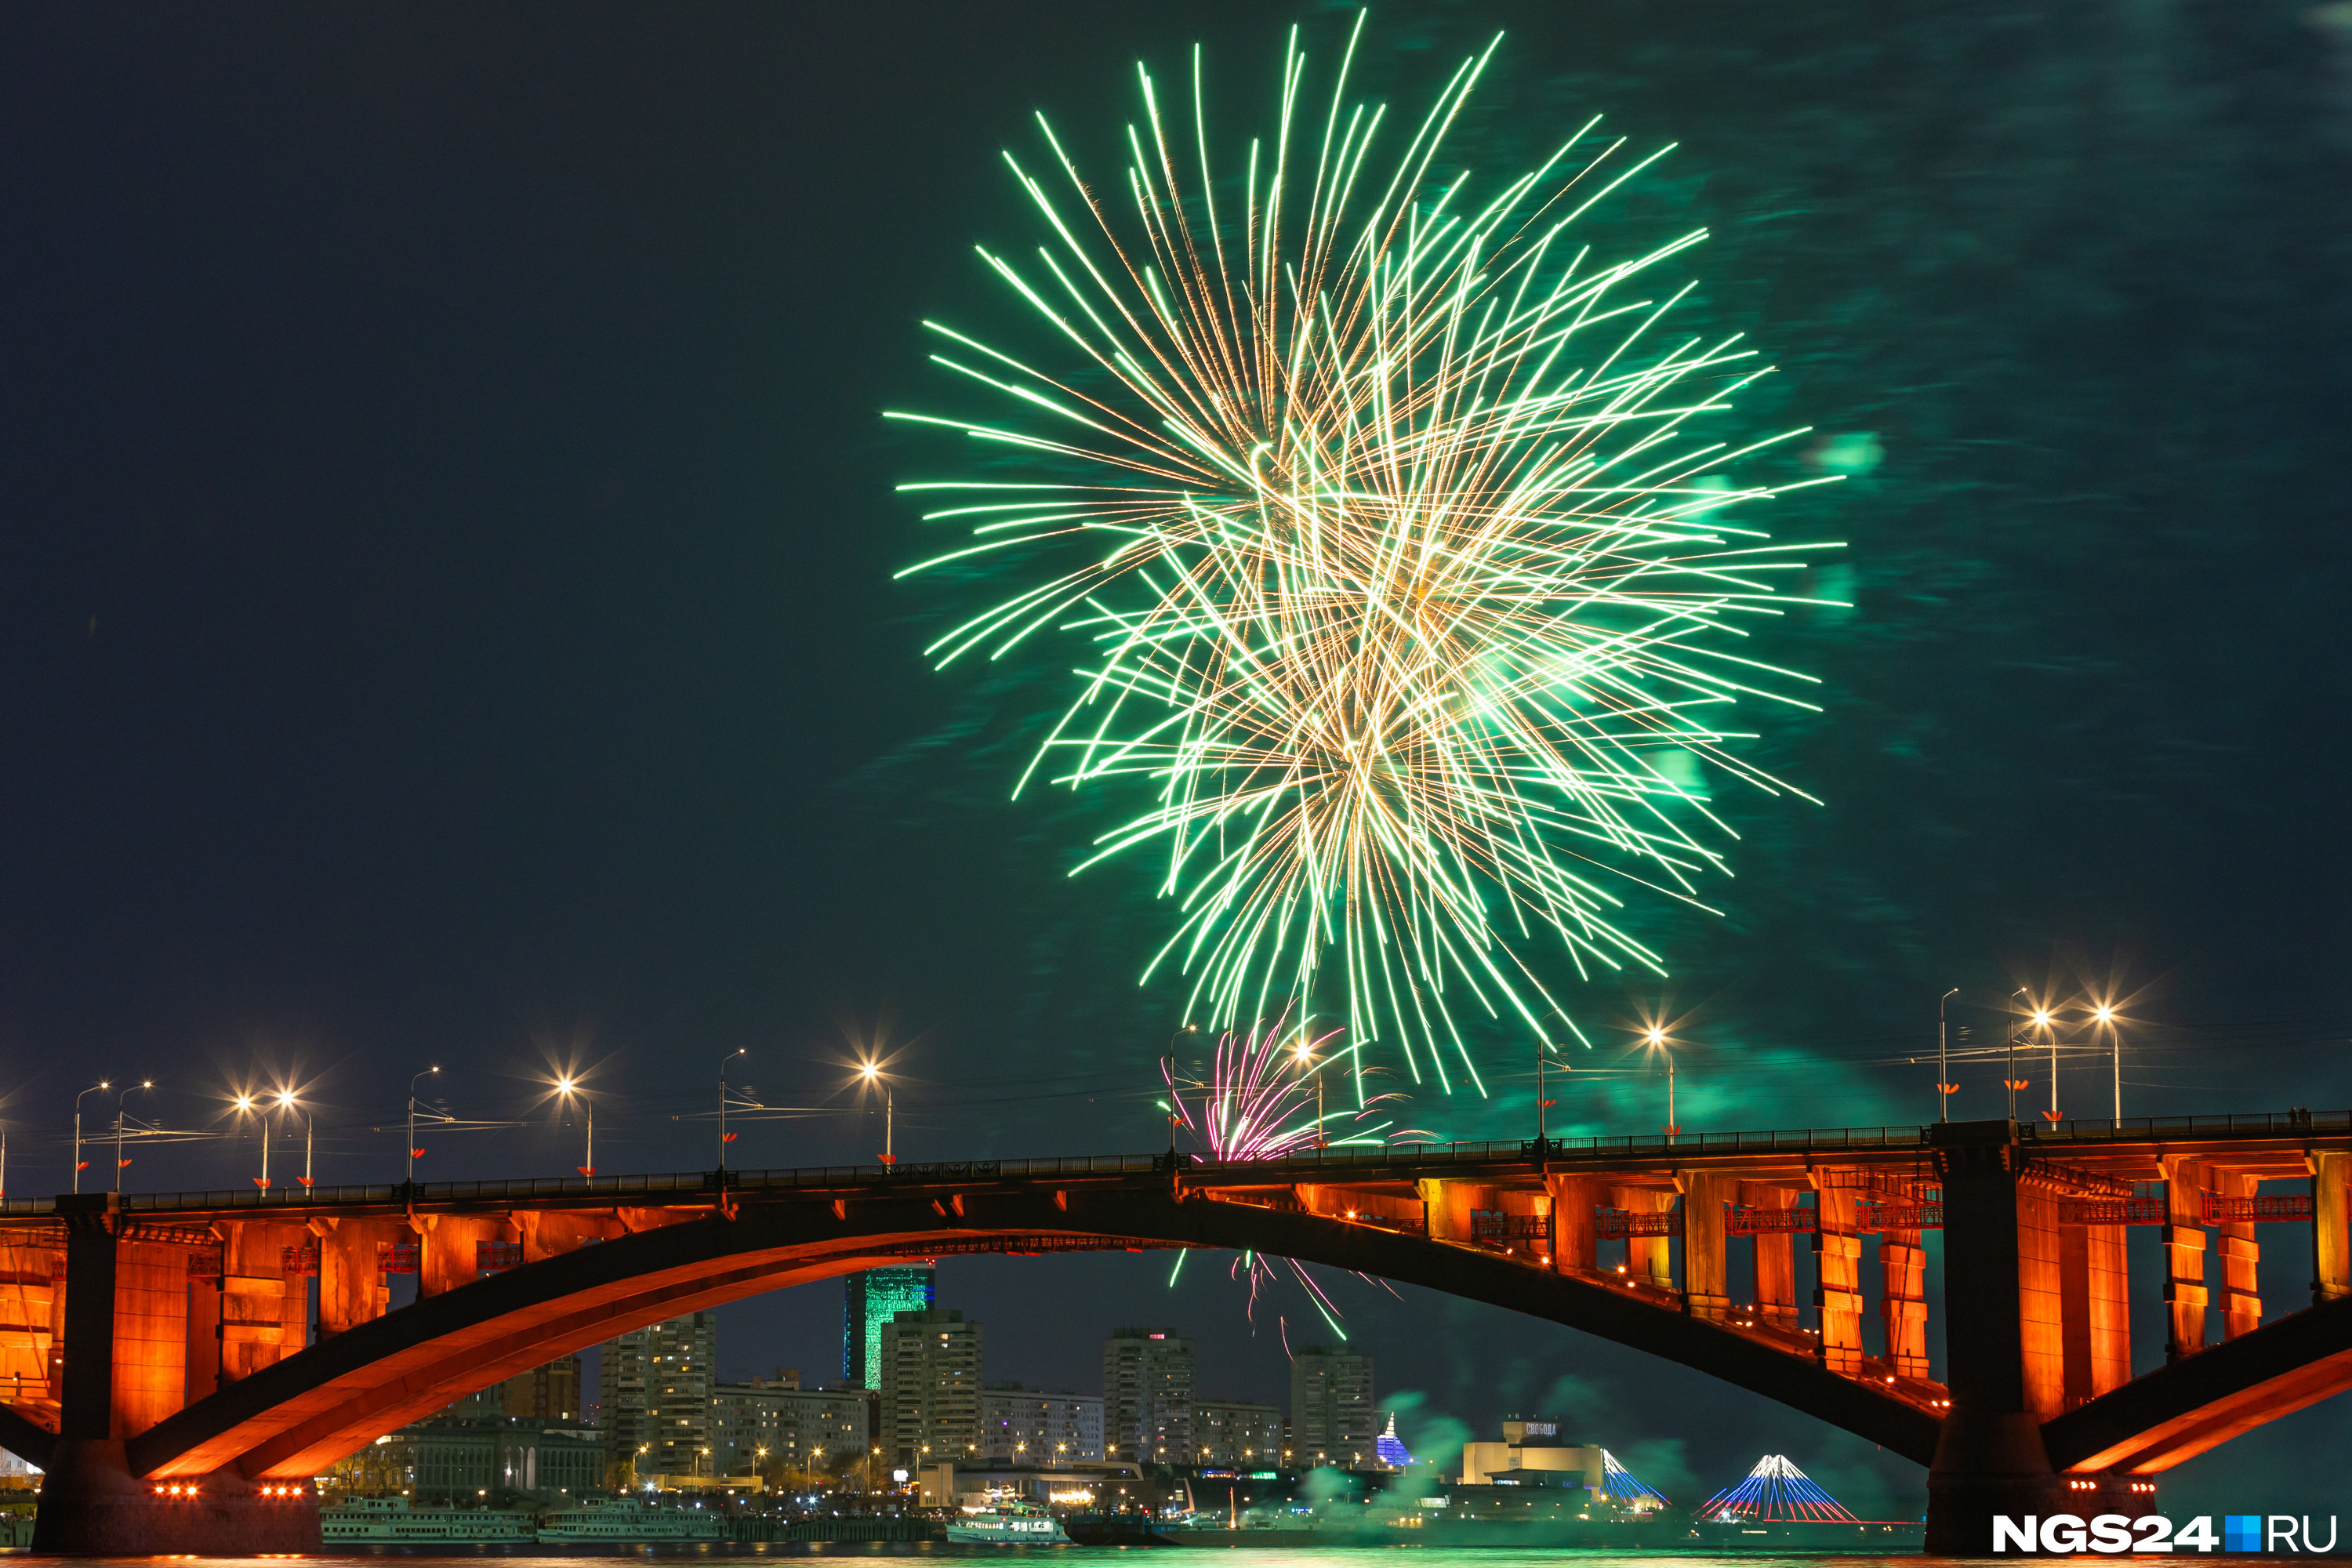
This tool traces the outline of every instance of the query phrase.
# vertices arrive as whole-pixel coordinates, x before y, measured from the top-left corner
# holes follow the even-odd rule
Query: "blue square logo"
[[[2247,1516],[2231,1515],[2224,1518],[2224,1550],[2232,1552],[2260,1552],[2263,1549],[2263,1516]]]

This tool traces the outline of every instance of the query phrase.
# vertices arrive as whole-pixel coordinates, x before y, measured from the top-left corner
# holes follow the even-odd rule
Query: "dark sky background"
[[[1066,877],[1098,819],[1087,805],[1005,799],[1052,692],[1013,673],[933,675],[918,650],[966,597],[889,576],[933,546],[893,484],[949,470],[962,454],[877,417],[950,398],[922,363],[921,316],[985,329],[1014,314],[969,248],[1034,239],[996,156],[1044,107],[1108,170],[1139,57],[1170,72],[1205,43],[1235,135],[1263,124],[1286,11],[1265,6],[875,4],[523,7],[15,5],[0,22],[0,1079],[16,1194],[63,1187],[73,1095],[100,1077],[157,1080],[131,1108],[187,1137],[138,1147],[131,1187],[228,1186],[259,1156],[222,1116],[232,1086],[299,1080],[317,1110],[322,1180],[396,1177],[404,1080],[430,1063],[455,1113],[501,1127],[433,1134],[427,1176],[568,1171],[580,1132],[535,1098],[551,1060],[593,1069],[603,1170],[707,1168],[718,1058],[739,1046],[771,1117],[742,1125],[736,1164],[870,1158],[881,1130],[843,1083],[858,1049],[895,1051],[904,1156],[1147,1150],[1175,988],[1133,984],[1166,912],[1125,869]],[[1825,679],[1822,716],[1769,722],[1752,755],[1827,803],[1731,802],[1743,838],[1721,921],[1642,911],[1675,980],[1577,998],[1605,1040],[1647,1007],[1682,1018],[1684,1126],[1791,1128],[1928,1118],[1936,996],[1957,984],[1979,1042],[2010,988],[2130,995],[2129,1114],[2348,1103],[2344,817],[2352,6],[2232,0],[1887,7],[1579,1],[1377,7],[1366,89],[1412,105],[1497,26],[1512,35],[1456,145],[1508,164],[1601,110],[1639,147],[1683,145],[1593,228],[1631,244],[1707,225],[1688,321],[1749,330],[1783,372],[1745,406],[1755,421],[1876,439],[1884,461],[1780,516],[1853,549],[1814,585],[1856,601],[1776,633],[1772,654]],[[1514,1411],[1558,1413],[1690,1501],[1780,1449],[1866,1510],[1916,1507],[1919,1472],[1801,1416],[1585,1337],[1444,1299],[1345,1283],[1336,1292],[1424,1451]],[[1317,1336],[1295,1289],[1245,1311],[1221,1263],[1125,1258],[948,1262],[942,1298],[986,1321],[990,1377],[1092,1388],[1099,1335],[1146,1320],[1194,1333],[1210,1390],[1280,1399],[1284,1339]],[[2318,1511],[2347,1448],[2347,1412],[2323,1405],[2176,1471],[2168,1503]],[[730,1310],[720,1334],[728,1371],[834,1364],[840,1294],[825,1286]],[[1451,1137],[1528,1131],[1518,1043],[1496,1037],[1494,1099],[1422,1099],[1412,1119]],[[1654,1078],[1596,1077],[1562,1093],[1576,1129],[1631,1131],[1663,1120]],[[2266,1230],[2271,1310],[2307,1299],[2306,1232]],[[2159,1358],[2151,1232],[2134,1234],[2139,1359]],[[1998,1114],[1998,1063],[1965,1067],[1957,1114]],[[2105,1114],[2098,1063],[2072,1061],[2068,1109]],[[1341,14],[1306,10],[1327,55]]]

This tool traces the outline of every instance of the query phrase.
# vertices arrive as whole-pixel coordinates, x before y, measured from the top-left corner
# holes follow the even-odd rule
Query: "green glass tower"
[[[881,1327],[901,1310],[929,1309],[936,1304],[936,1271],[926,1266],[867,1270],[845,1276],[843,1380],[845,1385],[874,1390],[880,1383]]]

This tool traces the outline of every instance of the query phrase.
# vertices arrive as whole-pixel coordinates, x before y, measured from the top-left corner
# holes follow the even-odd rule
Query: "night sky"
[[[551,1062],[593,1071],[602,1171],[707,1169],[719,1058],[739,1047],[767,1117],[740,1124],[739,1166],[870,1159],[882,1130],[845,1080],[861,1050],[892,1052],[901,1157],[1148,1151],[1165,1135],[1149,1100],[1181,993],[1134,983],[1167,918],[1140,870],[1066,875],[1103,821],[1088,802],[1007,800],[1065,666],[933,674],[919,648],[971,595],[890,574],[939,545],[894,484],[950,470],[962,453],[878,415],[950,401],[916,325],[927,315],[985,331],[1017,310],[971,250],[1035,242],[998,157],[1043,107],[1108,172],[1140,57],[1171,73],[1204,43],[1235,128],[1263,124],[1288,11],[1265,5],[10,5],[0,20],[0,1079],[15,1195],[63,1188],[73,1095],[98,1079],[157,1080],[131,1109],[184,1137],[136,1147],[131,1188],[228,1187],[258,1167],[223,1110],[235,1087],[295,1080],[316,1109],[321,1180],[396,1180],[404,1083],[429,1064],[462,1128],[430,1136],[425,1177],[566,1173],[581,1132],[539,1098]],[[1600,110],[1638,147],[1682,146],[1594,225],[1604,239],[1708,228],[1690,321],[1750,331],[1782,373],[1745,405],[1759,426],[1814,425],[1780,479],[1864,449],[1884,455],[1775,521],[1852,547],[1811,585],[1856,607],[1796,618],[1769,652],[1824,679],[1820,716],[1768,717],[1751,755],[1824,802],[1727,801],[1741,838],[1719,920],[1640,910],[1674,979],[1576,994],[1611,1068],[1645,1009],[1683,1020],[1682,1125],[1730,1130],[1927,1120],[1937,994],[1982,1044],[2009,990],[2128,996],[2127,1114],[2347,1105],[2347,514],[2352,504],[2352,6],[2230,0],[1909,7],[1577,2],[1375,7],[1366,90],[1415,105],[1498,26],[1511,34],[1460,145],[1513,166]],[[1513,1412],[1558,1414],[1684,1501],[1783,1450],[1860,1509],[1916,1507],[1920,1473],[1798,1415],[1566,1331],[1423,1293],[1336,1289],[1425,1453]],[[1297,1290],[1245,1306],[1220,1261],[1124,1258],[947,1262],[941,1298],[987,1323],[989,1377],[1091,1389],[1101,1333],[1147,1320],[1196,1335],[1208,1392],[1282,1399],[1284,1342],[1327,1337]],[[2173,1473],[2168,1504],[2317,1510],[2349,1435],[2342,1401],[2278,1424]],[[834,1371],[840,1292],[826,1285],[728,1310],[723,1367]],[[1496,1033],[1494,1098],[1422,1096],[1412,1120],[1450,1137],[1531,1131],[1523,1043]],[[1560,1093],[1568,1131],[1643,1131],[1664,1119],[1662,1082],[1600,1075]],[[2305,1300],[2305,1231],[2265,1230],[2270,1310]],[[2137,1355],[2158,1358],[2152,1231],[2133,1233]],[[1965,1068],[1956,1115],[1999,1114],[1998,1063]],[[2103,1068],[2074,1064],[2069,1109],[2104,1116]],[[1306,9],[1312,47],[1333,48],[1346,12]]]

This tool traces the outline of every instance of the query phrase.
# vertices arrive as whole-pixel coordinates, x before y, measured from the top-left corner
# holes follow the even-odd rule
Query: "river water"
[[[913,1543],[779,1542],[744,1545],[616,1549],[605,1552],[555,1555],[487,1546],[474,1552],[412,1553],[397,1547],[367,1553],[261,1558],[176,1557],[169,1561],[184,1568],[301,1563],[329,1568],[382,1568],[387,1559],[397,1559],[404,1568],[425,1568],[430,1563],[478,1565],[484,1558],[525,1557],[534,1568],[613,1568],[617,1560],[640,1559],[699,1565],[750,1563],[785,1558],[1046,1558],[1058,1568],[1081,1568],[1115,1562],[1132,1566],[1140,1553],[1181,1559],[1189,1549],[1111,1546],[1034,1548]],[[1580,1549],[1397,1546],[1393,1547],[1254,1549],[1236,1568],[1362,1568],[1398,1552],[1411,1552],[1413,1568],[1575,1568],[1580,1565],[1640,1568],[1645,1563],[1671,1564],[1673,1568],[1870,1568],[1881,1564],[1916,1562],[1916,1554],[1860,1555],[1644,1552],[1627,1553]],[[72,1568],[85,1568],[112,1561],[154,1563],[163,1559],[70,1559]],[[8,1552],[0,1555],[24,1563],[68,1562]]]

